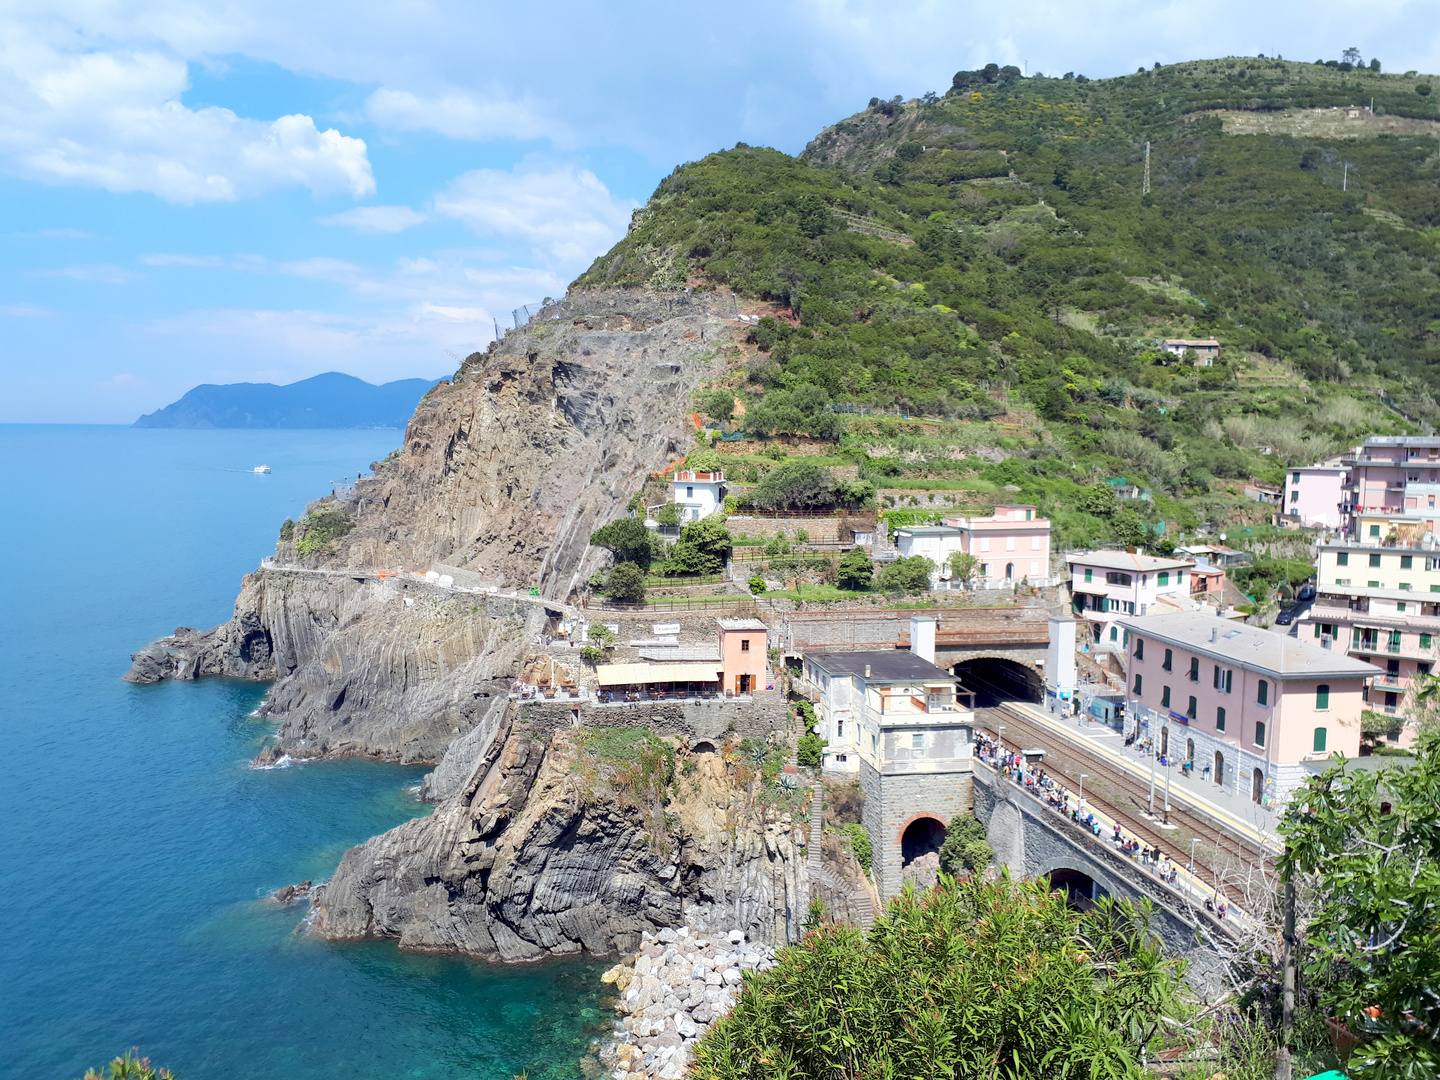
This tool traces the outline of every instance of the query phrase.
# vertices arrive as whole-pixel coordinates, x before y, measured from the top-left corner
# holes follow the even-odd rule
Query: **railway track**
[[[1144,812],[1149,800],[1149,785],[1118,769],[1100,755],[1055,735],[1020,711],[1002,706],[976,709],[977,726],[994,735],[1003,723],[1006,748],[1012,751],[1035,748],[1044,750],[1044,771],[1073,792],[1079,791],[1079,776],[1083,772],[1090,783],[1085,789],[1087,802],[1098,803],[1144,843],[1163,852],[1182,867],[1190,861],[1190,838],[1199,838],[1194,860],[1197,872],[1203,867],[1205,876],[1218,883],[1228,868],[1223,865],[1271,867],[1273,854],[1254,843],[1225,831],[1222,823],[1172,803],[1169,819],[1175,830],[1164,829]]]

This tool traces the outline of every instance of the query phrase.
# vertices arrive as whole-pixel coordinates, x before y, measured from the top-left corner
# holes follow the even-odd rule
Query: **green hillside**
[[[823,403],[897,409],[941,422],[925,428],[858,417],[836,438],[872,480],[974,477],[976,492],[1009,484],[1063,517],[1067,541],[1125,539],[1135,522],[1081,506],[1095,479],[1121,474],[1156,491],[1156,504],[1125,511],[1186,524],[1227,515],[1227,480],[1279,479],[1284,466],[1338,450],[1366,434],[1417,430],[1405,420],[1435,422],[1440,339],[1440,129],[1432,78],[1263,58],[1188,62],[1115,79],[1022,77],[1012,68],[959,73],[945,96],[880,102],[822,132],[799,158],[743,145],[681,167],[662,182],[628,236],[580,279],[586,285],[717,288],[788,307],[798,319],[762,321],[736,387],[776,434],[812,434]],[[996,464],[956,455],[955,446],[977,446],[976,424],[1033,407],[1046,430],[1019,434],[1011,460]],[[1215,368],[1198,368],[1156,350],[1165,336],[1217,338],[1225,348]],[[1146,141],[1150,144],[1150,192],[1142,195]]]

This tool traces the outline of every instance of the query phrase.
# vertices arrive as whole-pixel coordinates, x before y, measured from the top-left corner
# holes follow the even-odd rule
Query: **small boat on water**
[[[254,467],[253,472],[257,474],[270,474],[272,470],[268,465],[262,465],[264,464]]]

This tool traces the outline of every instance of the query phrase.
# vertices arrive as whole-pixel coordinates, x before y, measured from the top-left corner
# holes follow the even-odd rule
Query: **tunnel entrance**
[[[1067,905],[1075,910],[1083,912],[1091,908],[1098,893],[1094,881],[1088,874],[1069,868],[1060,868],[1050,872],[1049,877],[1051,892],[1065,892]]]
[[[946,825],[936,817],[922,816],[910,822],[901,835],[902,881],[913,883],[920,891],[937,885],[940,864],[939,855],[946,833]]]
[[[975,706],[980,707],[994,707],[1004,702],[1017,700],[1038,703],[1043,702],[1044,686],[1042,675],[1028,665],[1007,659],[995,657],[980,657],[960,662],[951,670],[967,688],[975,693]]]

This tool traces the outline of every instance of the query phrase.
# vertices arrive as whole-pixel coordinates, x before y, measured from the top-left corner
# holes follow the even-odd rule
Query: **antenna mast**
[[[1150,194],[1150,143],[1148,140],[1145,145],[1144,165],[1144,169],[1142,189],[1142,196]]]

